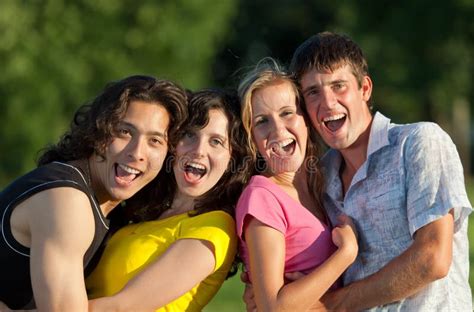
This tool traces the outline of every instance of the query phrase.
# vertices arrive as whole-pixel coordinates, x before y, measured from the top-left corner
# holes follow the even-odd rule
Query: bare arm
[[[301,311],[309,309],[316,299],[321,297],[354,260],[357,253],[357,245],[354,233],[350,226],[346,224],[333,230],[333,240],[339,249],[321,265],[309,274],[296,281],[285,285],[284,276],[285,248],[285,242],[283,234],[253,218],[246,227],[245,236],[249,250],[250,264],[250,270],[256,303],[259,310],[270,311],[290,310]]]
[[[449,214],[419,229],[415,235],[413,244],[399,256],[395,258],[379,271],[370,276],[324,296],[322,300],[328,310],[352,311],[360,310],[397,301],[417,293],[430,283],[447,275],[451,264],[452,256],[453,226],[452,210]]]
[[[213,245],[207,241],[196,239],[181,239],[172,244],[165,253],[131,280],[127,284],[120,292],[113,296],[95,299],[90,301],[89,306],[90,311],[132,311],[130,310],[141,311],[156,310],[179,297],[191,289],[214,271],[215,264],[214,251]]]
[[[87,297],[85,289],[83,273],[83,258],[85,253],[92,241],[94,233],[94,224],[92,210],[86,208],[91,205],[86,195],[79,191],[72,188],[55,188],[37,194],[26,203],[30,208],[29,227],[31,235],[30,256],[30,262],[31,278],[36,305],[39,311],[87,311]]]

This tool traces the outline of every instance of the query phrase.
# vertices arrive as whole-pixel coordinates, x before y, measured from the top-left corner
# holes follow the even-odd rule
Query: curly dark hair
[[[69,130],[62,136],[57,144],[46,147],[42,152],[37,162],[39,166],[55,161],[69,161],[89,158],[94,153],[104,158],[106,148],[116,134],[117,127],[125,115],[129,104],[133,101],[141,101],[160,104],[167,110],[170,116],[170,121],[168,129],[168,142],[170,149],[173,149],[177,141],[177,133],[182,123],[187,117],[186,103],[187,99],[186,93],[181,87],[170,81],[157,79],[153,77],[141,75],[135,75],[107,84],[104,89],[95,99],[79,108],[75,114]]]
[[[222,111],[228,117],[228,134],[231,152],[231,158],[226,170],[215,186],[195,200],[195,208],[189,215],[196,215],[215,210],[222,210],[234,217],[235,206],[244,186],[250,175],[252,164],[251,152],[246,141],[245,131],[240,118],[240,110],[239,99],[235,91],[229,91],[214,89],[207,89],[190,94],[188,105],[188,118],[177,136],[182,138],[187,132],[202,129],[209,123],[209,111],[214,109]],[[169,209],[177,189],[176,181],[172,170],[174,158],[170,153],[165,161],[164,168],[156,179],[160,181],[160,186],[155,188],[147,185],[141,192],[143,196],[135,196],[127,202],[127,211],[135,215],[131,217],[135,222],[154,220],[160,216],[165,210]]]

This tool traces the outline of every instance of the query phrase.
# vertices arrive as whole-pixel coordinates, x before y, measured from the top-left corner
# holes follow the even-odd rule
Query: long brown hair
[[[196,215],[215,210],[224,210],[234,217],[235,205],[250,174],[252,163],[251,154],[240,117],[240,111],[239,98],[235,92],[216,89],[206,89],[194,93],[190,93],[188,105],[188,118],[177,136],[182,138],[187,132],[202,129],[209,123],[209,111],[214,109],[222,111],[228,119],[228,133],[231,158],[226,170],[215,186],[195,200],[194,211],[190,211],[190,215]],[[169,209],[176,193],[177,187],[172,168],[174,157],[170,153],[165,161],[164,169],[156,179],[160,179],[160,185],[154,189],[146,186],[143,193],[148,193],[144,196],[139,196],[131,202],[127,200],[127,205],[134,206],[129,210],[134,211],[136,206],[142,207],[135,215],[135,221],[153,220],[159,217],[165,210]]]

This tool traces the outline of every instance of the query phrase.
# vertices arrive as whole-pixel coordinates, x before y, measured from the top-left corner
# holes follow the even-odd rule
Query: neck
[[[297,193],[304,193],[308,191],[307,184],[307,178],[306,171],[301,169],[296,172],[286,172],[271,176],[268,177],[277,184],[285,188],[291,188],[295,189]]]
[[[109,201],[102,202],[99,200],[100,209],[101,209],[103,215],[106,216],[119,204],[120,204],[121,201],[113,201],[109,200]]]
[[[88,181],[89,186],[93,191],[99,203],[99,205],[103,215],[106,216],[122,201],[118,200],[111,200],[110,196],[106,196],[107,193],[97,180],[98,180],[97,176],[95,173],[95,168],[94,164],[95,160],[94,154],[87,159],[84,159],[84,161],[81,161],[81,167],[85,173],[88,178],[87,183]]]
[[[343,163],[341,168],[340,175],[342,179],[344,188],[344,195],[347,190],[351,182],[353,177],[358,170],[363,165],[367,158],[367,153],[370,135],[371,126],[372,122],[370,122],[366,128],[352,145],[347,148],[339,150],[343,158]]]
[[[195,199],[195,197],[189,196],[179,192],[179,189],[177,193],[175,196],[171,205],[170,210],[171,210],[173,215],[179,214],[183,213],[188,212],[194,209]]]

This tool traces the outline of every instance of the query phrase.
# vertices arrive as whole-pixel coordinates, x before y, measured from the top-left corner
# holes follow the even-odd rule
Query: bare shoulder
[[[38,193],[19,205],[16,209],[21,214],[27,214],[28,216],[24,218],[31,233],[31,235],[42,240],[54,240],[60,243],[68,244],[74,240],[74,246],[81,245],[88,246],[92,241],[94,233],[94,218],[89,199],[85,193],[77,189],[69,187],[59,187],[46,190]]]

